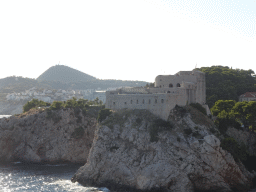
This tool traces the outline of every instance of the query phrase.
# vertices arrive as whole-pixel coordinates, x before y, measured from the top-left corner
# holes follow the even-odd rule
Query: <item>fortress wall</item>
[[[132,92],[141,93],[147,93],[146,89],[147,91],[147,89],[143,87],[139,87],[129,88],[124,87],[126,88],[122,88],[122,91],[129,93],[134,93]]]
[[[186,105],[186,103],[187,99],[186,94],[181,95],[173,94],[121,94],[117,95],[109,95],[107,98],[106,104],[106,108],[110,108],[111,109],[116,110],[124,108],[133,109],[146,109],[150,111],[154,114],[162,118],[163,119],[167,120],[170,110],[174,108],[176,104],[182,106]]]
[[[179,91],[183,88],[171,88],[167,87],[169,88],[150,88],[149,91],[151,93],[167,93],[169,90],[171,94],[181,94],[179,93],[183,91]]]

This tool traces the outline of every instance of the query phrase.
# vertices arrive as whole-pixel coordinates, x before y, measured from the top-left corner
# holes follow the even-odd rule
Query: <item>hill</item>
[[[87,81],[91,81],[96,80],[96,78],[85,73],[79,71],[75,69],[71,68],[67,66],[61,65],[55,65],[46,70],[46,71],[37,78],[38,81],[54,81],[67,82],[65,83],[72,82]]]

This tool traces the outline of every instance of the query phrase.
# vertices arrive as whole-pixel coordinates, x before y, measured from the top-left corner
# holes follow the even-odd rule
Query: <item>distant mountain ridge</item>
[[[56,65],[54,66],[53,66],[48,69],[37,78],[36,80],[41,81],[56,81],[68,83],[72,82],[76,82],[83,81],[83,82],[87,81],[91,81],[96,80],[96,78],[80,71],[67,66],[61,65]]]
[[[31,88],[35,87],[40,90],[47,89],[56,90],[60,89],[67,90],[77,90],[96,89],[107,90],[108,88],[127,87],[133,87],[144,86],[149,82],[141,81],[132,81],[126,80],[128,81],[110,79],[108,80],[104,80],[98,79],[92,76],[75,69],[62,65],[56,65],[49,68],[36,79],[29,78],[25,78],[20,76],[12,76],[0,79],[0,101],[5,100],[7,94],[17,92],[15,93],[20,93]]]

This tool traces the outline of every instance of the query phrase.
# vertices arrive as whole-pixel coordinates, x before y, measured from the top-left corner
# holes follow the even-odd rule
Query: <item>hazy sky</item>
[[[160,74],[173,74],[181,70],[192,70],[195,66],[199,67],[217,65],[221,65],[248,70],[249,69],[256,71],[256,0],[127,0],[46,0],[42,1],[34,0],[0,0],[0,66],[0,78],[14,75],[32,78],[36,78],[51,66],[58,64],[66,65],[101,79],[143,80],[153,82],[155,77]]]

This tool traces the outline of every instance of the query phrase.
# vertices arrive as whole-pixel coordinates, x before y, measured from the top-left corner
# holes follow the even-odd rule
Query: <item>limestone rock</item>
[[[64,109],[53,112],[48,119],[46,112],[36,112],[33,114],[14,116],[7,118],[0,119],[0,161],[11,161],[15,160],[38,163],[44,162],[51,163],[65,162],[80,163],[85,163],[86,161],[93,141],[96,124],[96,119],[91,117],[83,116],[81,112],[79,113],[80,122],[74,114],[74,109]]]
[[[182,132],[184,125],[179,122],[175,125],[173,129],[164,131],[158,133],[158,141],[152,142],[150,140],[149,122],[144,119],[140,125],[135,126],[131,126],[135,121],[137,117],[129,117],[122,125],[118,124],[113,126],[99,125],[96,130],[95,134],[95,138],[86,164],[78,170],[72,179],[73,182],[78,182],[85,185],[93,185],[104,186],[114,190],[120,188],[120,186],[127,187],[132,191],[140,190],[147,191],[156,188],[161,189],[161,191],[190,192],[197,190],[202,191],[241,191],[245,191],[249,189],[254,174],[248,172],[243,166],[236,163],[231,155],[220,147],[220,140],[206,129],[203,133],[202,139],[197,139],[191,134],[187,135]],[[190,125],[186,124],[187,128],[194,129],[195,125],[194,123]],[[191,118],[187,116],[183,118]],[[201,126],[196,124],[199,128]]]

